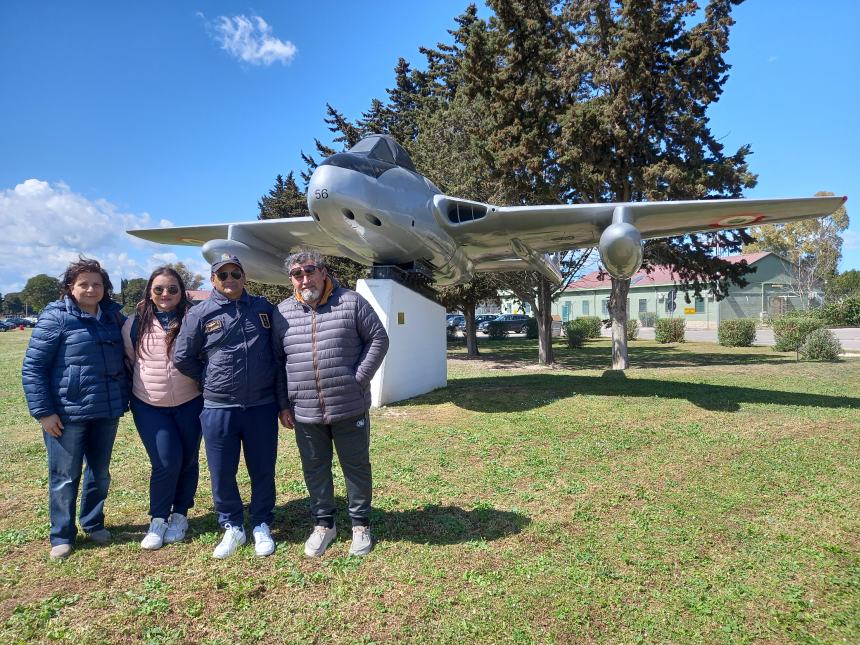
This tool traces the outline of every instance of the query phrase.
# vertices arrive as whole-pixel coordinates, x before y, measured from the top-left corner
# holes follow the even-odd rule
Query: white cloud
[[[53,184],[37,179],[29,179],[10,189],[0,189],[0,286],[0,292],[5,293],[21,290],[28,278],[41,273],[59,277],[69,263],[77,259],[80,254],[98,259],[107,270],[117,291],[122,278],[148,276],[152,268],[162,263],[159,258],[164,247],[126,235],[126,229],[151,228],[155,226],[150,215],[123,212],[107,200],[101,199],[92,200],[75,192],[63,182]],[[199,272],[199,265],[208,268],[198,254],[197,258],[185,258],[181,260]]]
[[[846,229],[842,234],[843,242],[843,250],[856,250],[860,249],[860,233],[850,229]]]
[[[233,57],[253,65],[271,65],[276,62],[287,64],[296,56],[297,48],[292,42],[280,40],[274,36],[272,28],[262,17],[238,15],[233,17],[220,16],[212,22],[207,22],[207,30],[216,42]]]

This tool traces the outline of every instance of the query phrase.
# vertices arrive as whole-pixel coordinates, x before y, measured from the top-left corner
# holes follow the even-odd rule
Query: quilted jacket
[[[156,407],[174,407],[184,404],[200,395],[199,383],[179,372],[167,354],[166,340],[167,332],[156,319],[147,332],[139,335],[137,341],[141,346],[140,357],[136,352],[130,335],[135,317],[129,317],[122,329],[125,353],[132,366],[132,394],[143,402]]]
[[[280,378],[278,396],[281,409],[290,406],[297,420],[305,423],[328,424],[357,417],[366,412],[371,404],[370,381],[380,366],[388,349],[389,340],[386,331],[370,304],[357,292],[336,286],[326,301],[313,308],[291,297],[279,304],[273,318],[276,355],[285,362],[286,388]]]
[[[81,310],[71,297],[67,296],[60,300],[50,303],[41,314],[33,331],[22,367],[22,383],[30,414],[37,419],[54,414],[58,415],[64,423],[120,417],[128,407],[129,393],[129,380],[125,369],[121,328],[125,319],[117,303],[104,298],[100,303],[101,319]]]

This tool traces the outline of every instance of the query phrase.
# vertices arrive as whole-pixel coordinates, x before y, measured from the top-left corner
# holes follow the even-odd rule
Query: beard
[[[308,287],[300,290],[300,294],[303,300],[307,303],[311,303],[315,302],[320,299],[321,294],[321,290],[316,288]]]

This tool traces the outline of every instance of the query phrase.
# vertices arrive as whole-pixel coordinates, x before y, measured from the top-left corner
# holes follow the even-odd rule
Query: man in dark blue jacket
[[[224,256],[211,265],[211,280],[214,288],[208,300],[190,309],[186,315],[175,343],[174,363],[181,372],[200,381],[203,388],[204,404],[201,421],[211,479],[214,505],[225,534],[212,556],[219,559],[231,556],[246,540],[244,525],[244,508],[236,480],[241,447],[251,480],[250,512],[257,556],[267,556],[275,551],[270,531],[275,501],[275,474],[278,408],[275,383],[278,374],[272,349],[271,328],[272,305],[264,298],[249,295],[244,289],[246,279],[240,260],[234,256]]]

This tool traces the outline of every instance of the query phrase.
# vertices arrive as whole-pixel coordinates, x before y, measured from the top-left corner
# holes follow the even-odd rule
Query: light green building
[[[716,328],[721,320],[744,318],[761,319],[766,316],[778,315],[789,310],[806,307],[805,299],[798,296],[792,288],[792,265],[786,260],[772,253],[762,252],[726,257],[732,263],[744,260],[757,270],[744,277],[749,282],[744,288],[731,286],[729,296],[718,302],[709,292],[697,299],[690,291],[688,304],[685,298],[685,292],[676,286],[676,278],[667,267],[658,267],[650,275],[640,270],[631,280],[628,301],[628,316],[632,319],[642,320],[644,314],[655,314],[660,318],[685,318],[688,328]],[[582,316],[597,316],[608,319],[608,303],[610,292],[610,277],[605,274],[601,280],[599,272],[592,272],[569,286],[554,304],[552,313],[559,316],[563,322]],[[672,308],[674,291],[674,311]]]

